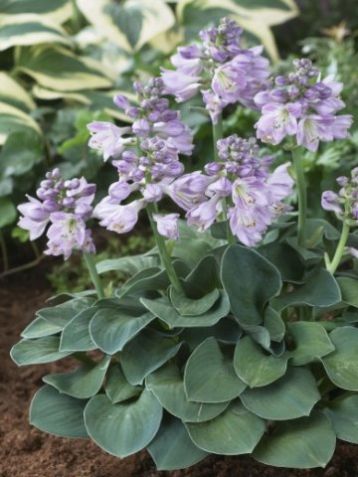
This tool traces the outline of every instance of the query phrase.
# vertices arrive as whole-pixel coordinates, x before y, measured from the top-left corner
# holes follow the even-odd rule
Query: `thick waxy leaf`
[[[279,293],[282,284],[278,270],[263,257],[255,251],[239,245],[233,245],[228,248],[225,253],[222,260],[221,272],[222,282],[230,300],[232,310],[234,314],[239,320],[240,324],[255,325],[262,323],[263,319],[265,305],[270,299]]]
[[[286,328],[285,324],[279,313],[274,309],[272,307],[268,306],[265,312],[264,322],[264,326],[268,331],[271,340],[278,342],[281,342],[285,336]]]
[[[174,307],[181,316],[195,316],[202,315],[213,307],[216,302],[220,297],[220,293],[218,289],[213,290],[201,298],[195,299],[188,298],[185,293],[176,291],[172,286],[170,292],[170,298],[172,303]]]
[[[146,269],[140,271],[130,278],[119,290],[117,294],[119,298],[138,292],[142,294],[146,291],[151,290],[164,290],[168,287],[170,282],[167,274],[165,270],[162,270],[158,267],[154,267]]]
[[[135,453],[139,451],[148,445],[156,434],[159,428],[162,417],[162,408],[157,400],[150,391],[144,390],[140,396],[136,401],[125,404],[112,404],[106,395],[98,395],[92,398],[87,405],[84,412],[85,425],[88,433],[93,440],[103,449],[111,454],[122,458]]]
[[[72,318],[65,326],[62,333],[60,343],[60,351],[69,351],[73,352],[78,351],[88,351],[96,349],[96,344],[92,341],[89,330],[90,321],[98,310],[98,307],[92,307],[82,310]]]
[[[83,416],[83,410],[87,402],[84,400],[79,400],[60,393],[55,389],[49,385],[45,385],[34,395],[29,412],[29,416],[30,424],[45,432],[59,436],[76,438],[83,437],[87,437],[87,433],[84,425]]]
[[[46,308],[41,309],[36,312],[36,315],[46,320],[50,323],[54,324],[63,328],[80,312],[90,307],[94,300],[88,297],[89,298],[78,298],[72,299],[58,305]]]
[[[240,397],[246,408],[260,417],[271,420],[287,420],[309,415],[313,407],[320,398],[315,379],[308,369],[300,368],[289,368],[285,376],[279,380],[269,385],[262,388],[250,389],[246,389]]]
[[[5,197],[1,197],[0,200],[0,228],[8,225],[14,222],[17,216],[17,212],[15,207],[11,200],[9,198]]]
[[[330,339],[327,332],[322,325],[318,323],[301,321],[288,324],[289,331],[293,338],[295,343],[295,349],[289,353],[292,365],[301,366],[307,364],[332,352],[335,348]]]
[[[133,256],[123,257],[116,259],[105,260],[100,262],[96,264],[97,272],[101,274],[112,271],[118,271],[122,272],[131,276],[142,270],[149,268],[156,267],[160,265],[159,260],[157,256],[149,255],[135,255]]]
[[[358,395],[349,395],[343,398],[338,398],[337,401],[333,401],[324,412],[329,417],[338,438],[351,443],[358,444]]]
[[[41,130],[36,122],[32,117],[20,109],[4,102],[0,102],[0,145],[3,145],[10,134],[17,131],[29,131],[29,130],[33,133],[41,134]]]
[[[151,330],[145,330],[124,347],[121,356],[121,366],[128,382],[134,385],[142,384],[145,377],[160,367],[171,358],[176,355],[181,345],[175,338],[169,337],[164,337]]]
[[[48,363],[61,359],[69,355],[71,352],[59,352],[59,337],[55,336],[48,336],[32,340],[25,339],[18,342],[11,350],[11,356],[14,362],[19,366]]]
[[[358,279],[347,277],[338,277],[337,280],[339,284],[341,290],[342,296],[342,300],[349,305],[358,308]]]
[[[0,17],[0,52],[14,46],[25,46],[43,43],[62,43],[67,45],[72,43],[64,30],[49,19],[39,17],[38,15],[28,14],[10,17]]]
[[[333,276],[326,269],[319,269],[313,273],[308,277],[303,285],[298,287],[290,293],[284,294],[272,301],[274,308],[281,310],[289,306],[298,305],[307,305],[315,307],[329,307],[338,303],[341,301],[341,295],[339,287]]]
[[[186,424],[190,437],[197,446],[206,451],[217,454],[230,455],[237,455],[251,453],[260,440],[265,430],[265,422],[250,412],[242,406],[239,402],[235,401],[229,406],[225,412],[210,421],[196,424]]]
[[[35,53],[30,49],[22,49],[17,64],[17,69],[30,76],[43,87],[60,91],[78,91],[95,88],[104,88],[112,86],[112,81],[103,75],[103,70],[97,62],[91,59],[76,56],[69,51],[62,48],[36,47]]]
[[[111,359],[106,355],[99,363],[94,365],[86,364],[83,365],[74,371],[68,373],[52,374],[44,376],[43,381],[48,384],[56,388],[60,392],[79,399],[87,399],[98,393],[102,385],[108,367]]]
[[[352,391],[358,391],[358,328],[348,326],[346,327],[338,328],[332,331],[329,336],[332,342],[335,347],[335,351],[322,358],[322,362],[327,373],[331,381],[340,388]]]
[[[93,341],[102,351],[111,355],[122,350],[126,343],[132,339],[146,326],[156,318],[150,312],[139,316],[133,316],[118,308],[100,308],[93,317],[90,323],[90,334]]]
[[[240,378],[244,382],[251,388],[266,386],[272,383],[283,376],[286,372],[287,368],[287,357],[274,357],[266,352],[248,336],[243,337],[245,338],[240,339],[236,345],[233,362],[236,373]]]
[[[21,334],[22,337],[28,339],[32,339],[44,337],[53,335],[61,331],[62,327],[55,324],[49,322],[43,318],[39,317],[33,321],[25,328]]]
[[[21,85],[5,72],[0,72],[0,83],[2,86],[0,93],[0,100],[24,111],[29,111],[34,110],[36,106],[30,95],[27,92]]]
[[[130,384],[128,382],[124,376],[122,371],[119,365],[112,365],[107,374],[107,378],[105,386],[105,391],[107,396],[113,404],[124,401],[136,396],[141,393],[141,388]]]
[[[189,402],[185,395],[184,384],[179,372],[174,364],[168,364],[146,378],[146,385],[155,395],[164,408],[173,415],[187,422],[200,422],[212,419],[224,411],[229,403],[208,404]]]
[[[183,316],[179,315],[168,299],[165,297],[154,300],[142,298],[140,301],[151,313],[166,323],[170,328],[177,327],[194,327],[211,326],[217,323],[222,318],[228,315],[230,308],[229,300],[225,293],[221,293],[221,297],[209,311],[199,316]]]
[[[43,143],[40,136],[33,133],[33,131],[27,130],[22,131],[16,131],[9,135],[4,145],[0,155],[0,169],[4,174],[6,176],[16,176],[21,175],[31,170],[35,165],[43,160]]]
[[[180,420],[170,416],[162,424],[157,435],[147,448],[156,465],[157,470],[168,470],[183,469],[191,466],[197,463],[207,456],[206,452],[196,447],[190,438],[186,429]]]
[[[189,358],[186,365],[184,375],[184,386],[187,397],[190,401],[199,402],[214,403],[230,401],[240,395],[246,386],[236,375],[232,364],[230,360],[225,358],[218,344],[214,338],[209,338],[196,348]]]
[[[191,350],[193,350],[207,338],[214,337],[217,341],[228,344],[236,344],[238,340],[242,335],[242,331],[239,327],[238,323],[233,318],[225,318],[215,325],[210,327],[192,328],[185,329],[181,334],[182,339],[188,344]]]
[[[253,453],[253,457],[260,462],[269,465],[278,467],[297,468],[306,469],[318,467],[325,467],[330,460],[334,452],[336,440],[335,434],[329,421],[323,414],[313,412],[312,416],[299,419],[294,422],[284,422],[277,425],[272,433],[264,437]]]
[[[210,292],[215,288],[221,288],[218,263],[213,255],[208,255],[201,260],[192,270],[185,279],[183,284],[186,292],[188,292],[188,296],[197,298],[202,297]]]
[[[159,34],[171,28],[174,24],[175,19],[171,9],[161,0],[157,0],[153,2],[150,0],[128,0],[122,4],[118,5],[108,0],[77,0],[77,4],[89,22],[98,30],[99,34],[106,36],[111,42],[128,51],[138,50],[146,43]]]
[[[288,243],[273,242],[258,248],[261,255],[268,259],[280,272],[282,280],[286,282],[297,283],[301,282],[304,271],[304,267],[299,255]]]

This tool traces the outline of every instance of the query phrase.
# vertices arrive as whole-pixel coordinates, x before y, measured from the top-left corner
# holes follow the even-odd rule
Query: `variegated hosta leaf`
[[[32,117],[21,110],[11,105],[4,102],[0,102],[0,145],[4,144],[8,135],[15,131],[34,130],[39,134],[41,134],[41,130],[37,124],[32,118]]]
[[[105,76],[102,70],[101,65],[92,59],[76,56],[63,48],[35,47],[21,50],[16,66],[18,70],[30,76],[43,87],[55,90],[68,92],[86,90],[96,88],[105,88],[112,86],[112,80]]]
[[[18,16],[31,13],[41,16],[41,18],[47,18],[52,20],[58,24],[62,24],[71,17],[73,10],[71,3],[67,0],[53,0],[49,1],[39,0],[0,0],[0,18]]]
[[[118,5],[110,0],[77,0],[77,4],[80,9],[89,22],[103,35],[120,47],[127,51],[139,50],[145,44],[158,35],[168,30],[174,25],[175,21],[174,14],[168,5],[162,0],[127,0]]]
[[[191,0],[179,0],[177,7],[177,13],[179,21],[186,29],[188,22],[195,17],[199,17],[199,29],[205,19],[210,22],[216,21],[224,14],[230,15],[246,30],[257,38],[265,47],[270,56],[275,60],[279,58],[273,35],[270,28],[272,26],[283,23],[294,17],[298,14],[298,9],[293,0]],[[198,11],[197,15],[194,11]]]
[[[36,106],[30,95],[27,92],[23,87],[6,73],[3,70],[0,74],[0,82],[1,86],[0,95],[0,100],[24,111],[29,111],[34,110]]]
[[[60,43],[68,45],[72,43],[64,30],[49,19],[43,18],[37,15],[30,14],[26,15],[20,15],[0,18],[0,52],[15,46],[25,46],[43,43]]]

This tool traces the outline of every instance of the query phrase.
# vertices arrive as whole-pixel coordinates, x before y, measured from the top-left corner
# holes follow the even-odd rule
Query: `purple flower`
[[[262,237],[267,228],[267,222],[262,219],[262,211],[251,208],[244,209],[237,207],[231,207],[228,212],[230,227],[233,234],[237,237],[240,242],[249,247],[253,247],[262,240]]]
[[[349,129],[352,123],[352,117],[348,115],[337,116],[336,114],[345,106],[339,96],[343,84],[335,82],[331,76],[320,82],[318,70],[313,67],[310,59],[294,60],[294,71],[286,76],[278,76],[272,83],[272,87],[258,93],[255,97],[256,104],[261,110],[262,116],[256,124],[257,137],[264,141],[275,145],[280,143],[288,136],[296,136],[297,144],[303,146],[312,151],[316,151],[321,141],[326,142],[347,137]]]
[[[336,213],[337,215],[341,215],[343,211],[341,201],[339,195],[332,191],[326,191],[322,193],[321,201],[321,205],[324,210],[328,211],[332,211]]]
[[[345,221],[352,227],[357,226],[358,224],[358,167],[351,170],[351,176],[349,177],[342,176],[337,178],[336,181],[340,187],[338,193],[329,190],[322,193],[321,204],[324,210],[334,212],[339,219]]]
[[[138,221],[138,213],[145,206],[145,202],[142,200],[135,200],[127,205],[121,205],[111,202],[108,196],[98,203],[93,212],[94,217],[100,220],[100,225],[119,234],[126,233],[132,230]]]
[[[221,211],[220,202],[220,196],[216,195],[211,198],[212,199],[207,200],[192,208],[187,212],[186,216],[188,225],[197,227],[199,231],[203,231],[208,229],[215,221],[218,215]]]
[[[171,184],[166,187],[166,192],[177,205],[187,211],[197,204],[203,202],[206,198],[205,193],[208,186],[214,180],[198,171],[188,174],[186,174],[180,177]]]
[[[156,223],[159,234],[165,237],[176,241],[179,237],[179,230],[178,226],[179,214],[175,213],[170,214],[163,215],[157,214],[153,214],[153,218]]]
[[[122,137],[130,132],[129,127],[120,128],[111,123],[107,122],[96,121],[91,123],[87,126],[92,136],[89,141],[89,146],[92,148],[97,150],[102,153],[105,161],[112,157],[117,157],[124,149],[127,144],[132,142],[127,138]]]
[[[30,196],[27,196],[29,202],[19,205],[18,209],[22,215],[18,223],[19,227],[29,232],[29,236],[31,241],[35,240],[42,235],[48,225],[50,216],[50,212],[44,207],[43,203],[36,199]]]
[[[177,70],[170,70],[162,69],[162,77],[165,87],[165,91],[166,93],[174,96],[177,102],[183,102],[195,96],[199,91],[201,84],[201,80],[200,76],[193,76],[193,74],[184,72],[181,69]]]

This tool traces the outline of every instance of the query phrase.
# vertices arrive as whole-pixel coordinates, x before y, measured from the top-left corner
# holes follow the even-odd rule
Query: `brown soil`
[[[28,408],[31,397],[41,384],[41,377],[48,372],[63,369],[64,363],[42,366],[18,368],[9,359],[9,350],[18,339],[21,331],[32,318],[35,310],[40,307],[51,293],[45,278],[46,266],[42,265],[35,270],[9,277],[0,283],[0,467],[0,477],[186,477],[358,477],[358,447],[340,443],[335,456],[326,469],[299,471],[271,468],[258,464],[248,457],[210,457],[193,468],[184,471],[166,472],[156,472],[150,457],[144,452],[124,460],[120,460],[103,452],[88,440],[70,440],[47,435],[29,426],[27,420]]]

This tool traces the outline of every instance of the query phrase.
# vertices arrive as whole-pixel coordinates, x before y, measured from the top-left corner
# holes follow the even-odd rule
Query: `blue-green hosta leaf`
[[[0,74],[0,83],[2,86],[0,93],[0,100],[22,110],[26,112],[32,111],[36,106],[30,95],[28,93],[22,86],[9,75],[5,72],[1,71]]]
[[[95,28],[102,35],[108,38],[111,42],[128,51],[138,50],[149,41],[161,33],[171,28],[174,24],[175,18],[171,9],[161,0],[157,0],[153,2],[150,0],[128,0],[122,4],[118,5],[108,0],[78,0],[77,3],[82,12],[87,19]]]
[[[192,466],[199,462],[207,456],[208,453],[196,447],[190,438],[186,429],[181,421],[171,416],[164,420],[161,426],[158,433],[148,447],[148,450],[156,465],[157,471],[183,469]]]
[[[284,242],[278,242],[276,241],[258,248],[259,253],[269,260],[279,271],[284,282],[297,283],[301,283],[304,271],[304,265],[298,253],[288,244]]]
[[[337,436],[339,439],[356,444],[358,444],[358,395],[349,395],[343,398],[339,398],[335,401],[331,402],[324,412],[330,419]]]
[[[55,324],[49,322],[43,318],[38,317],[30,323],[21,333],[21,337],[27,339],[32,339],[44,337],[53,335],[61,331],[62,327]]]
[[[85,400],[79,400],[60,393],[51,386],[45,385],[34,394],[29,413],[29,418],[30,424],[45,432],[59,436],[78,438],[88,436],[84,425],[83,415],[83,411],[87,401]]]
[[[285,376],[284,376],[277,381],[265,387],[245,390],[240,397],[245,407],[252,412],[261,417],[270,420],[283,420],[294,419],[309,415],[314,405],[319,401],[320,397],[315,379],[309,370],[304,368],[289,368]]]
[[[337,386],[343,389],[351,391],[358,391],[358,328],[347,326],[345,327],[337,328],[331,332],[329,336],[336,350],[321,359],[327,374],[331,381]]]
[[[308,469],[318,467],[325,467],[330,460],[335,450],[336,437],[331,425],[327,417],[320,413],[313,413],[311,416],[298,419],[293,422],[284,422],[277,424],[273,432],[264,437],[253,453],[253,457],[260,462],[269,465],[278,467]]]
[[[103,261],[97,263],[96,267],[99,274],[101,274],[112,271],[118,271],[122,272],[131,276],[135,274],[141,270],[154,267],[158,267],[160,264],[159,257],[152,255],[135,255],[133,256],[123,257],[116,259],[103,260]]]
[[[0,145],[4,144],[8,136],[14,132],[21,131],[30,131],[39,135],[41,135],[41,131],[38,125],[34,119],[28,114],[20,109],[9,104],[5,102],[0,101]]]
[[[107,377],[105,385],[105,391],[107,396],[113,404],[120,402],[125,401],[138,395],[141,393],[141,388],[137,386],[133,386],[129,384],[124,375],[119,365],[112,365],[107,373]]]
[[[93,298],[87,297],[82,298],[75,298],[67,301],[58,305],[41,309],[36,312],[36,315],[46,320],[50,323],[54,324],[63,328],[80,312],[90,307],[94,300]]]
[[[78,399],[87,399],[98,393],[103,383],[110,360],[109,356],[105,356],[99,363],[93,365],[89,364],[85,364],[74,371],[66,373],[50,374],[43,377],[43,381],[57,389],[61,393],[63,393]]]
[[[165,290],[168,286],[170,282],[167,274],[165,270],[162,270],[158,267],[154,267],[146,269],[140,271],[126,281],[122,287],[118,290],[117,295],[120,298],[130,294],[141,292],[142,294],[146,291],[151,290]]]
[[[62,333],[60,343],[60,351],[69,351],[73,352],[80,351],[88,351],[96,349],[96,345],[91,338],[89,330],[90,321],[98,310],[98,307],[91,307],[83,310],[76,314],[65,326]]]
[[[298,305],[308,305],[314,307],[329,307],[341,302],[341,295],[339,287],[333,276],[326,269],[319,269],[314,272],[308,277],[303,285],[298,287],[290,293],[283,294],[277,298],[273,300],[272,305],[275,309],[281,310],[289,306]]]
[[[266,386],[272,383],[282,377],[286,373],[288,357],[284,356],[280,357],[276,357],[271,355],[266,352],[248,336],[243,337],[245,338],[240,339],[236,345],[233,362],[235,371],[239,378],[251,388]]]
[[[17,69],[34,79],[37,83],[46,88],[61,91],[78,91],[99,88],[106,88],[112,86],[112,80],[106,76],[98,63],[94,60],[88,58],[76,56],[68,50],[58,47],[43,46],[21,50],[17,63]]]
[[[191,297],[201,297],[207,294],[216,288],[221,288],[219,273],[219,266],[217,261],[213,255],[207,255],[197,264],[187,276],[183,284],[185,290],[189,293]]]
[[[265,311],[264,322],[264,326],[268,331],[271,340],[277,342],[281,342],[285,335],[286,329],[286,325],[281,317],[280,313],[270,306],[269,305]]]
[[[342,298],[343,302],[351,306],[358,308],[358,278],[354,279],[349,277],[338,277],[337,280],[342,294]]]
[[[239,245],[232,245],[225,251],[222,261],[221,272],[222,282],[230,300],[232,312],[239,320],[240,324],[249,325],[259,325],[263,320],[265,306],[269,300],[278,294],[282,285],[280,275],[277,269],[261,255],[255,251]]]
[[[125,376],[129,383],[133,385],[142,384],[145,377],[160,367],[170,359],[176,355],[182,343],[178,342],[175,338],[163,336],[151,330],[145,330],[137,336],[125,346],[121,354],[121,365]]]
[[[7,226],[14,222],[17,216],[17,212],[15,206],[11,200],[9,198],[5,197],[0,197],[0,228]]]
[[[181,334],[181,338],[187,343],[191,350],[193,350],[206,339],[213,336],[218,341],[227,344],[236,344],[238,340],[242,335],[242,331],[237,322],[232,318],[226,318],[219,321],[216,325],[208,327],[190,328],[185,329]]]
[[[188,400],[201,403],[217,403],[230,401],[240,395],[246,386],[236,375],[231,361],[224,357],[217,342],[214,338],[208,338],[196,348],[187,361],[184,374],[184,387]]]
[[[146,378],[146,387],[151,390],[165,409],[173,415],[186,422],[200,422],[212,419],[224,411],[229,403],[208,404],[189,402],[185,394],[183,379],[182,378],[177,367],[172,363],[166,365]]]
[[[96,345],[104,352],[111,355],[121,351],[128,342],[132,339],[156,317],[149,312],[139,316],[134,316],[126,312],[119,308],[100,308],[93,317],[90,323],[90,332],[91,338]]]
[[[104,450],[113,455],[123,458],[139,451],[148,445],[152,440],[158,431],[162,417],[162,407],[150,391],[144,390],[137,400],[126,403],[112,404],[106,395],[101,394],[93,397],[88,403],[85,409],[84,414],[85,425],[88,433],[93,440]]]
[[[14,362],[19,366],[48,363],[61,359],[69,355],[71,352],[63,352],[59,351],[59,337],[55,336],[47,336],[32,340],[24,339],[15,344],[11,350],[11,356]]]
[[[3,17],[0,16],[0,51],[2,51],[15,46],[26,46],[43,43],[61,43],[66,45],[70,45],[71,41],[64,30],[61,27],[50,20],[31,14],[24,14],[19,16]]]
[[[289,323],[288,326],[289,331],[293,338],[295,343],[295,349],[288,354],[291,359],[291,363],[296,366],[301,366],[307,364],[332,352],[335,348],[330,339],[326,330],[321,324],[313,322],[307,322],[302,321],[298,322]]]
[[[186,424],[190,436],[194,443],[200,448],[210,453],[228,455],[238,455],[251,453],[260,440],[265,430],[265,425],[264,421],[247,410],[238,401],[234,401],[221,415],[207,422]]]
[[[170,328],[179,327],[193,327],[212,326],[219,322],[220,319],[228,315],[230,308],[229,300],[226,293],[221,292],[221,297],[209,311],[199,316],[180,316],[170,302],[168,298],[164,297],[155,300],[142,298],[140,301],[151,313],[167,324]]]
[[[195,316],[202,315],[213,307],[216,302],[220,297],[220,291],[217,289],[212,290],[212,291],[200,298],[194,299],[188,298],[184,292],[180,292],[176,291],[172,286],[170,289],[170,299],[173,305],[177,311],[181,316]]]

